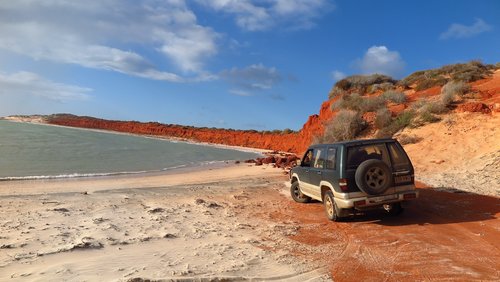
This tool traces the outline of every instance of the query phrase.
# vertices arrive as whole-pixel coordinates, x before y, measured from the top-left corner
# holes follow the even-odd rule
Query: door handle
[[[311,172],[309,170],[305,170],[306,174],[307,173]]]
[[[321,171],[317,171],[317,174],[320,175],[323,173]]]

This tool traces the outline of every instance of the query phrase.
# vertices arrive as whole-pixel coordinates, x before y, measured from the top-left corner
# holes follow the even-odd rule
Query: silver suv
[[[311,146],[304,155],[299,166],[295,167],[290,171],[291,195],[296,202],[305,203],[313,199],[324,202],[326,214],[329,219],[335,221],[353,215],[358,211],[363,211],[381,208],[394,215],[401,213],[406,202],[417,198],[419,193],[415,190],[414,179],[414,169],[411,162],[403,148],[396,139],[371,139],[342,142],[330,144],[320,144]]]

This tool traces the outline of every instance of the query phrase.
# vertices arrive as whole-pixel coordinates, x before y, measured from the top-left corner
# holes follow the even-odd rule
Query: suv
[[[414,169],[411,162],[403,148],[397,140],[391,139],[372,139],[341,142],[330,144],[320,144],[309,147],[301,161],[300,165],[295,167],[290,171],[291,195],[296,202],[305,203],[313,199],[324,202],[326,214],[330,220],[336,221],[354,214],[358,211],[364,211],[372,209],[383,208],[391,214],[397,215],[402,212],[403,204],[418,197],[418,193],[415,189],[414,180]]]

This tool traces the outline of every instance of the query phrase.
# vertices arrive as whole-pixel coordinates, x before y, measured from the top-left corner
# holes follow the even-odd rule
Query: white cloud
[[[342,79],[346,77],[345,73],[344,73],[340,71],[336,70],[332,72],[332,76],[333,80],[337,81]]]
[[[359,59],[354,62],[354,66],[360,69],[362,73],[366,74],[370,74],[375,73],[384,74],[398,77],[397,76],[401,75],[405,67],[405,63],[397,51],[391,51],[385,46],[371,46],[367,51],[362,59]]]
[[[248,96],[252,96],[252,93],[249,92],[244,90],[238,89],[230,89],[229,92],[230,93],[234,95],[247,97]]]
[[[314,26],[314,21],[327,11],[331,10],[335,6],[326,0],[311,0],[307,1],[297,0],[268,0],[264,1],[240,0],[198,0],[196,1],[216,11],[222,11],[234,15],[237,25],[246,30],[253,31],[266,30],[280,24],[286,25],[287,27],[297,29],[306,29]]]
[[[185,76],[196,76],[191,80],[200,80],[197,74],[207,73],[203,69],[205,60],[216,54],[218,34],[210,28],[199,25],[195,15],[182,0],[174,0],[160,1],[148,0],[140,2],[113,0],[92,1],[52,0],[17,0],[17,1],[0,1],[0,48],[39,60],[48,60],[60,63],[75,64],[90,68],[109,70],[151,79],[177,82],[186,81],[183,77],[174,73],[180,71]],[[130,48],[143,49],[163,55],[167,62],[174,66],[174,72],[162,70],[142,55]],[[203,75],[206,79],[212,76]]]
[[[19,72],[11,74],[0,74],[0,95],[8,95],[13,96],[24,95],[35,96],[57,101],[80,100],[85,100],[91,97],[87,94],[92,91],[92,89],[71,85],[54,82],[46,79],[34,73],[28,72]]]
[[[238,88],[230,91],[233,94],[241,96],[248,96],[252,95],[252,91],[257,91],[268,90],[274,87],[278,83],[282,81],[282,77],[275,67],[267,67],[262,64],[254,64],[243,68],[233,68],[229,70],[226,70],[221,73],[221,77],[225,79]]]
[[[461,24],[455,23],[451,24],[447,31],[443,32],[440,36],[440,39],[460,39],[472,37],[481,33],[486,32],[492,30],[492,26],[488,24],[483,20],[478,18],[472,25],[468,26]]]

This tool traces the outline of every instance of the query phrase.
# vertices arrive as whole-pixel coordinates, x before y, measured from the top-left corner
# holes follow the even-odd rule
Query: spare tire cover
[[[392,184],[392,173],[387,164],[380,160],[372,159],[364,161],[360,164],[356,170],[355,175],[355,179],[356,183],[360,190],[370,195],[376,195],[384,193]]]

